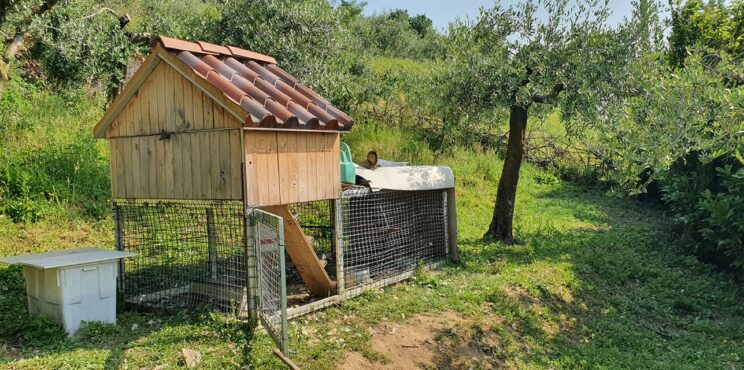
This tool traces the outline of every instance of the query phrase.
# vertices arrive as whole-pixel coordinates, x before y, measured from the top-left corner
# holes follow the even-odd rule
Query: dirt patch
[[[378,361],[373,361],[356,352],[351,352],[337,369],[429,369],[446,367],[490,369],[489,358],[477,348],[458,339],[461,332],[468,329],[468,324],[459,314],[452,312],[445,312],[437,315],[415,315],[404,323],[383,322],[378,328],[369,330],[372,335],[371,348],[380,357]]]

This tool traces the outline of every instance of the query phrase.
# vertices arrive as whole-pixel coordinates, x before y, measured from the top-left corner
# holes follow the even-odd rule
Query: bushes
[[[734,158],[724,158],[708,163],[702,163],[696,152],[684,161],[680,161],[673,166],[662,187],[663,197],[674,214],[675,220],[683,229],[690,242],[688,245],[691,251],[707,261],[740,269],[744,269],[744,194],[744,166]]]

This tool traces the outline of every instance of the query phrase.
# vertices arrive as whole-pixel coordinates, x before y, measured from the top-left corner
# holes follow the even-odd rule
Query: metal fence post
[[[345,283],[343,263],[343,251],[344,247],[343,236],[343,198],[335,199],[333,212],[335,225],[334,226],[334,237],[336,256],[336,276],[337,280],[336,287],[337,294],[341,295],[344,291],[345,287]]]
[[[457,245],[457,221],[455,188],[451,188],[446,190],[447,198],[447,218],[448,256],[451,261],[460,261],[459,249]]]
[[[215,226],[213,208],[207,208],[206,211],[207,235],[208,243],[208,256],[211,272],[211,280],[216,281],[218,273],[217,238]]]

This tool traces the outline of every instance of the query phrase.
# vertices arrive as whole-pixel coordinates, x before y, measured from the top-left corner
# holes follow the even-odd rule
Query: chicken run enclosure
[[[273,58],[238,48],[159,37],[153,44],[153,50],[111,105],[94,130],[95,136],[109,140],[116,249],[137,254],[120,263],[119,292],[125,306],[143,309],[211,309],[259,320],[286,354],[287,319],[339,302],[371,288],[391,284],[412,276],[418,268],[433,268],[457,256],[453,182],[447,187],[416,190],[382,190],[348,184],[342,186],[340,170],[340,134],[351,130],[352,119],[278,67]]]

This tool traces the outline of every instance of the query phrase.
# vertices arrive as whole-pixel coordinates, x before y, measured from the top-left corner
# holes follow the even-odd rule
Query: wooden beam
[[[290,370],[300,370],[300,368],[296,365],[278,349],[274,349],[274,354],[283,362],[287,365]]]
[[[313,247],[304,234],[299,224],[290,211],[287,205],[262,207],[263,210],[284,218],[285,248],[297,270],[301,276],[306,286],[315,297],[322,298],[335,294],[336,290],[334,285],[314,251]]]

